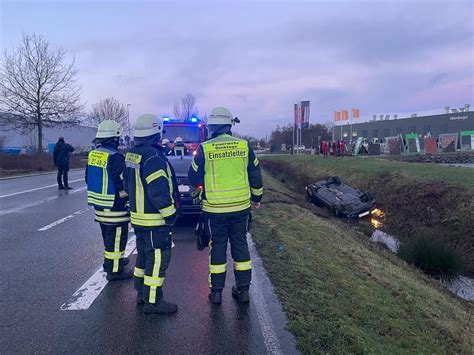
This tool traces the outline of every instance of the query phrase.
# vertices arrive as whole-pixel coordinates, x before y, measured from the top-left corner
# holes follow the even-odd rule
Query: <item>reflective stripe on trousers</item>
[[[225,284],[226,270],[226,265],[227,243],[229,241],[231,245],[231,253],[234,260],[234,272],[237,286],[247,288],[249,287],[251,279],[251,266],[250,255],[247,243],[247,237],[249,214],[244,213],[232,216],[206,215],[207,221],[207,226],[210,234],[209,251],[209,287],[218,290],[224,288]]]
[[[147,276],[145,273],[144,280],[144,284],[151,287],[150,288],[148,303],[156,303],[156,295],[157,287],[161,287],[163,284],[164,278],[160,278],[159,275],[161,264],[161,249],[154,249],[154,263],[152,272],[152,276]]]
[[[104,271],[108,273],[115,272],[120,272],[122,266],[128,234],[128,223],[114,224],[100,223],[104,245]]]

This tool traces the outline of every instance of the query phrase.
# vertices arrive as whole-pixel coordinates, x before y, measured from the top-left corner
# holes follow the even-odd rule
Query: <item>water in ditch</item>
[[[474,278],[470,278],[465,276],[461,276],[455,280],[450,282],[444,280],[442,283],[449,291],[461,298],[468,301],[474,301]],[[371,241],[385,245],[388,249],[394,253],[398,251],[400,244],[397,237],[393,236],[378,229],[376,229],[372,234]]]

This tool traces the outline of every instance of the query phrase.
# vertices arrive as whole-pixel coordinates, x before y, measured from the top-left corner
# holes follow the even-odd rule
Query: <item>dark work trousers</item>
[[[221,216],[217,214],[206,214],[207,221],[207,225],[210,235],[210,241],[209,248],[210,252],[209,273],[209,287],[214,290],[222,290],[225,285],[226,272],[227,268],[226,262],[227,246],[228,239],[231,247],[231,254],[234,261],[234,270],[236,285],[241,290],[248,289],[251,281],[251,266],[250,255],[247,242],[247,236],[249,221],[249,213],[236,213],[234,214],[226,214]]]
[[[68,187],[68,176],[69,166],[67,165],[59,165],[57,166],[58,170],[57,177],[57,182],[59,187]],[[63,183],[64,181],[64,185]]]
[[[99,223],[100,225],[105,248],[103,268],[106,273],[115,273],[123,271],[123,259],[124,257],[128,234],[128,223],[116,224]]]
[[[162,289],[167,269],[171,259],[171,240],[172,234],[170,228],[166,227],[158,227],[153,230],[144,230],[135,228],[137,251],[136,265],[134,271],[134,286],[138,293],[141,294],[144,301],[153,304],[159,302],[162,296]]]

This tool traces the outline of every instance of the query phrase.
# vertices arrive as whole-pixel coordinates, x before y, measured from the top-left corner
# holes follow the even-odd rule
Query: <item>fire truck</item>
[[[164,117],[163,119],[164,129],[163,138],[168,138],[173,144],[177,137],[181,137],[188,151],[192,153],[197,149],[200,143],[205,141],[208,133],[206,123],[201,119],[197,117],[192,117],[187,120],[174,119],[169,117]]]
[[[190,185],[188,177],[188,171],[194,155],[198,148],[200,143],[206,140],[208,132],[206,123],[201,118],[193,117],[187,120],[181,120],[168,117],[163,117],[164,132],[162,137],[169,139],[174,147],[174,142],[177,137],[181,137],[187,149],[187,156],[177,156],[173,154],[166,156],[174,169],[176,175],[178,186],[180,206],[180,213],[187,214],[200,214],[200,206],[194,203],[191,194],[192,188]]]

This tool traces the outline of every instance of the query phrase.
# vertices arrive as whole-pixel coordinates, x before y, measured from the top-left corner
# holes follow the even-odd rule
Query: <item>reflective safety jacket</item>
[[[95,208],[95,220],[102,223],[115,224],[128,223],[130,220],[128,209],[126,205],[127,201],[127,195],[124,190],[123,181],[123,174],[125,170],[125,162],[122,154],[112,147],[101,146],[90,152],[88,156],[88,163],[86,169],[86,176],[88,204]]]
[[[202,204],[203,211],[209,213],[231,213],[249,210],[251,201],[260,202],[263,194],[263,186],[259,162],[247,141],[225,134],[221,134],[212,139],[202,143],[193,159],[188,175],[191,183],[194,187],[203,186],[204,190]]]
[[[130,199],[131,223],[135,228],[146,229],[150,230],[167,224],[175,220],[177,211],[176,210],[174,197],[178,198],[175,192],[177,188],[176,180],[173,169],[161,150],[150,142],[145,140],[144,142],[140,142],[126,154],[125,161],[126,165],[125,184],[125,188],[129,195]]]
[[[187,149],[184,143],[180,142],[178,143],[176,143],[173,149],[174,151],[174,155],[178,156],[182,156],[187,155]]]

